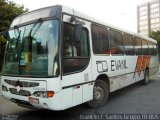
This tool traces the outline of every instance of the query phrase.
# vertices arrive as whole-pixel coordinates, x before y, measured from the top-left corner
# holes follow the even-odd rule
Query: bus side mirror
[[[82,26],[83,28],[82,24],[76,24],[75,31],[75,41],[80,41],[81,34],[82,30]]]

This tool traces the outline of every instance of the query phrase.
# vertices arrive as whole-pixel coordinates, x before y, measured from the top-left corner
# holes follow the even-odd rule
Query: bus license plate
[[[39,104],[39,99],[29,97],[29,102],[32,103]]]

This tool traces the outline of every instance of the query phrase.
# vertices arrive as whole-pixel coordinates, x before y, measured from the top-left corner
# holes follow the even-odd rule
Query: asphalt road
[[[3,99],[1,95],[0,96],[0,119],[5,120],[9,119],[16,120],[62,120],[60,119],[67,120],[88,119],[94,120],[100,119],[117,119],[115,120],[123,119],[124,115],[131,115],[131,117],[134,117],[134,119],[139,119],[139,117],[143,117],[137,115],[149,114],[151,115],[153,114],[154,116],[142,116],[145,118],[149,119],[150,118],[160,119],[160,115],[157,115],[157,113],[160,113],[160,72],[154,76],[154,78],[151,78],[148,85],[144,86],[139,83],[134,84],[122,89],[112,93],[109,98],[109,100],[105,106],[95,109],[90,108],[85,104],[80,105],[63,111],[55,111],[45,110],[39,109],[41,110],[28,109],[20,107],[15,104],[10,102]]]

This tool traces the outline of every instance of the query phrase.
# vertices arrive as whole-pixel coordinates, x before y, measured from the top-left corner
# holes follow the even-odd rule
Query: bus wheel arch
[[[106,86],[107,84],[110,91],[110,83],[109,78],[106,74],[102,74],[98,76],[96,80],[96,81],[99,80],[103,80],[106,84]]]
[[[145,85],[147,85],[149,81],[149,68],[147,67],[144,71],[144,79],[142,80],[142,84]]]
[[[109,95],[109,80],[107,76],[105,75],[101,75],[98,77],[97,78],[94,85],[93,92],[93,98],[92,100],[88,102],[88,105],[93,108],[97,108],[102,106],[107,102]]]

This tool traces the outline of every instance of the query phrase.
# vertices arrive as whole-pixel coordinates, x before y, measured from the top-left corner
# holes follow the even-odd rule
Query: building
[[[138,33],[145,35],[147,35],[148,36],[151,32],[152,31],[160,30],[160,0],[153,0],[153,1],[142,4],[137,6],[137,29]]]

